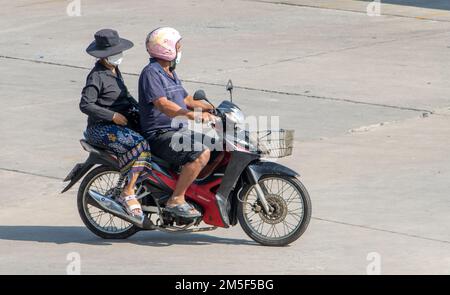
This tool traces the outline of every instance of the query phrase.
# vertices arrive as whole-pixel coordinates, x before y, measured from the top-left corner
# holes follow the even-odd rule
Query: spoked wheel
[[[293,177],[274,175],[263,176],[259,183],[271,208],[269,213],[265,212],[257,196],[256,190],[253,186],[249,186],[243,189],[238,207],[238,219],[243,229],[252,239],[261,244],[269,246],[284,246],[298,239],[305,231],[309,223],[311,215],[311,203],[309,195],[306,189],[300,181]]]
[[[78,209],[80,216],[86,227],[95,234],[106,239],[123,239],[135,234],[139,230],[136,226],[107,212],[100,208],[94,200],[90,196],[88,192],[92,190],[106,196],[119,195],[122,188],[118,187],[119,183],[120,173],[112,168],[104,166],[99,166],[91,171],[84,179],[79,188],[77,200]]]

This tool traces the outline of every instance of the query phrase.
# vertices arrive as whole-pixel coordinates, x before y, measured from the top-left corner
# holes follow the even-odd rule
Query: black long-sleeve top
[[[111,122],[115,111],[124,115],[134,106],[137,106],[137,102],[129,93],[119,70],[116,70],[117,75],[114,75],[112,71],[104,66],[101,62],[97,62],[95,66],[88,75],[86,81],[86,85],[83,89],[79,106],[81,111],[88,115],[88,126],[100,123]]]

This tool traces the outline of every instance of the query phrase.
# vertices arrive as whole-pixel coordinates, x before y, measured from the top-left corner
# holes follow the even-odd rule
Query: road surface
[[[0,16],[0,136],[2,144],[0,158],[0,274],[66,274],[71,252],[81,255],[81,274],[367,274],[376,257],[382,274],[450,274],[450,81],[450,11],[446,1],[389,1],[381,6],[381,16],[367,16],[367,1],[196,1],[96,1],[80,0],[80,17],[75,6],[66,14],[70,1],[20,1],[2,1]],[[236,86],[234,100],[250,115],[280,116],[281,126],[296,129],[296,149],[293,156],[281,161],[299,172],[312,197],[313,217],[307,232],[296,242],[285,248],[262,247],[250,240],[239,227],[206,233],[174,235],[157,232],[141,232],[126,241],[106,241],[94,236],[83,225],[76,211],[76,187],[61,197],[62,180],[74,165],[87,156],[78,144],[87,120],[77,107],[81,89],[94,60],[83,52],[97,30],[110,26],[135,43],[135,47],[126,53],[122,69],[131,92],[137,97],[137,78],[148,57],[144,48],[146,33],[162,25],[174,26],[183,34],[183,59],[177,71],[190,94],[202,87],[215,103],[228,97],[224,86],[230,77]]]

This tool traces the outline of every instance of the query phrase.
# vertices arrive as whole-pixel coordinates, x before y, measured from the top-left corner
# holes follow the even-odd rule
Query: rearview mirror
[[[193,96],[194,100],[198,101],[199,100],[205,100],[207,101],[206,95],[204,90],[200,89],[196,91]]]
[[[213,104],[209,101],[204,90],[200,89],[194,93],[193,98],[196,102],[197,101],[203,100],[210,104],[213,108],[215,108]]]
[[[231,79],[230,78],[226,86],[226,90],[229,91],[230,96],[230,100],[232,103],[233,98],[232,91],[233,93],[233,89],[234,87]]]

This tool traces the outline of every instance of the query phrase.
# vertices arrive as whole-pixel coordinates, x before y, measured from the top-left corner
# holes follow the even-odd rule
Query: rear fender
[[[90,152],[89,156],[84,163],[78,163],[65,178],[63,182],[70,181],[68,185],[60,192],[63,193],[67,191],[81,179],[93,166],[98,165],[105,165],[113,168],[119,172],[119,167],[117,162],[115,158],[108,154],[101,153],[94,149],[93,148]]]

